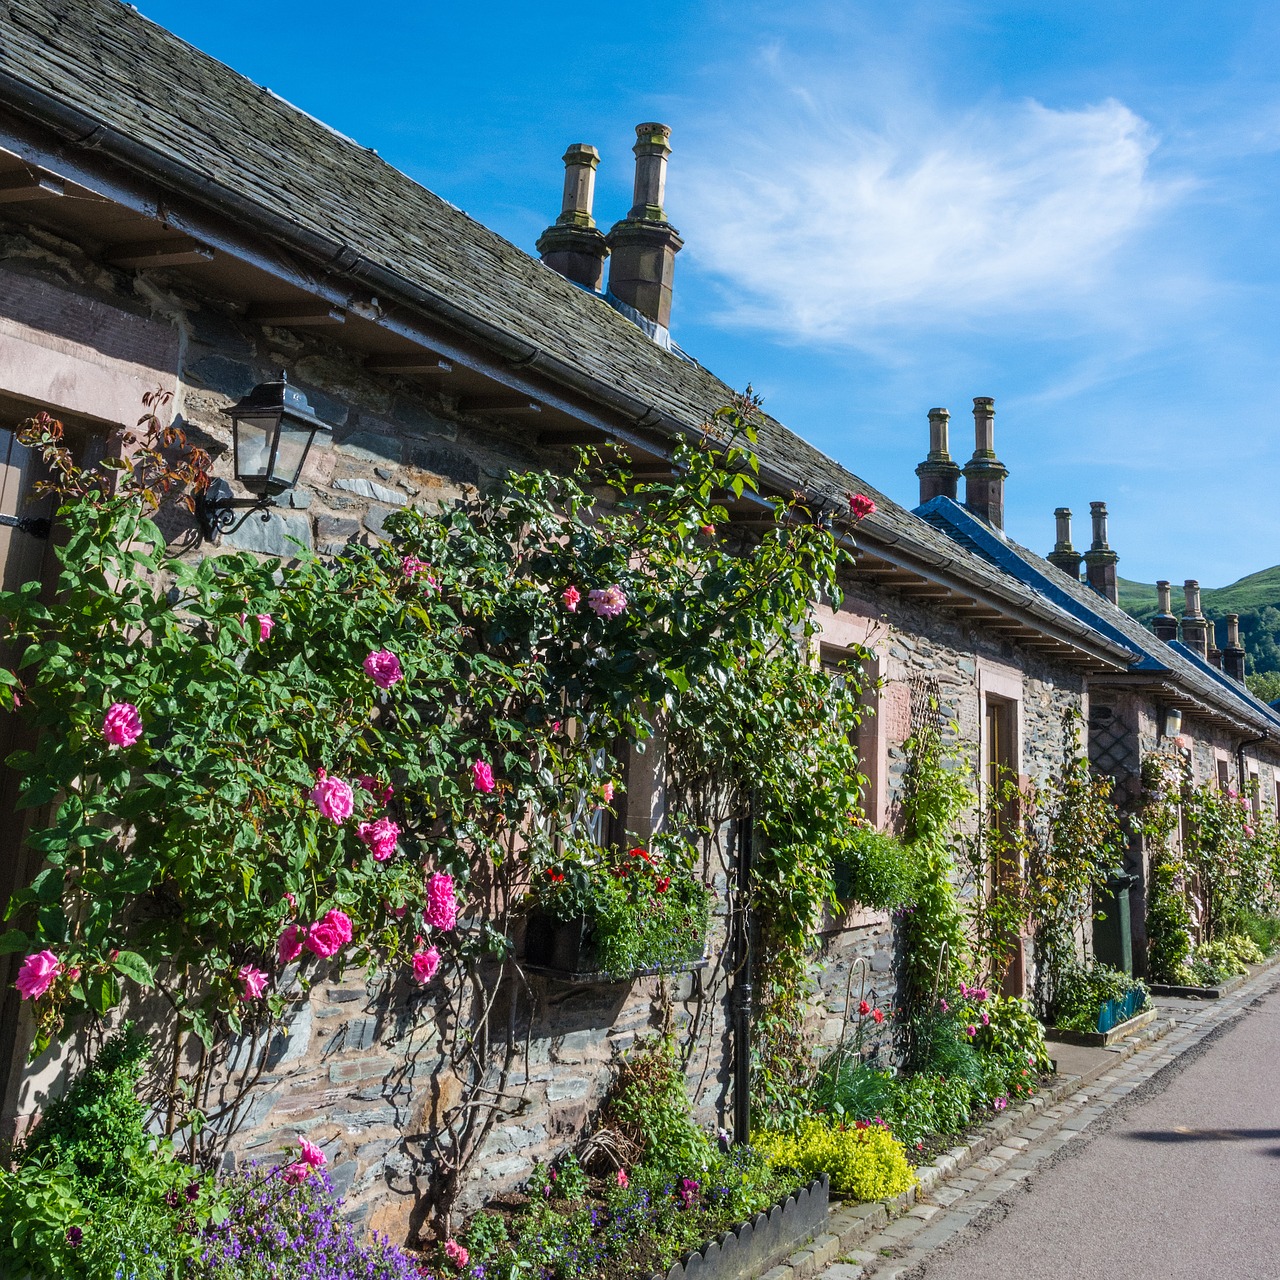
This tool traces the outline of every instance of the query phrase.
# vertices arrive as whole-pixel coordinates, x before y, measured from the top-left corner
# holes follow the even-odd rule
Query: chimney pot
[[[555,223],[544,231],[536,246],[544,264],[573,281],[598,292],[602,285],[604,261],[609,251],[604,235],[596,227],[592,213],[596,169],[600,155],[594,146],[579,143],[570,145],[564,154],[565,174],[561,212]]]
[[[1152,627],[1157,638],[1167,643],[1178,638],[1178,623],[1171,611],[1171,586],[1169,580],[1159,580],[1156,584],[1158,599],[1158,611],[1152,622]]]
[[[670,127],[656,123],[645,123],[636,127],[637,140],[633,148],[636,158],[633,205],[626,218],[613,225],[606,239],[612,254],[608,289],[612,295],[664,329],[669,329],[675,256],[684,245],[680,235],[667,221],[664,206]]]
[[[929,410],[930,445],[927,459],[916,467],[916,473],[920,481],[920,505],[940,496],[956,500],[961,469],[949,455],[949,411],[944,408],[934,408]]]
[[[997,530],[1003,530],[1004,484],[1009,472],[996,457],[994,446],[994,400],[989,397],[975,397],[973,403],[975,430],[975,448],[973,456],[963,469],[966,484],[965,505],[970,512]]]
[[[1107,538],[1107,508],[1105,502],[1095,501],[1090,503],[1092,524],[1092,544],[1090,550],[1084,554],[1087,581],[1094,590],[1114,604],[1118,604],[1117,553],[1110,549]]]
[[[1056,527],[1056,539],[1054,548],[1047,557],[1049,561],[1075,580],[1079,581],[1083,556],[1074,549],[1072,542],[1072,513],[1069,507],[1057,507],[1054,512]]]
[[[1184,611],[1181,621],[1182,643],[1207,661],[1209,656],[1208,625],[1201,612],[1200,589],[1197,580],[1186,580],[1184,584]]]
[[[1222,652],[1222,664],[1224,672],[1235,680],[1243,684],[1245,680],[1246,662],[1246,652],[1241,641],[1239,625],[1239,614],[1229,613],[1225,615],[1227,631],[1227,643]]]

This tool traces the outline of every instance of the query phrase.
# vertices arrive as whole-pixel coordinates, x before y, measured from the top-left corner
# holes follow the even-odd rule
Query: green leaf
[[[155,981],[153,969],[143,957],[135,952],[121,950],[112,962],[112,967],[119,973],[146,988],[151,988]]]

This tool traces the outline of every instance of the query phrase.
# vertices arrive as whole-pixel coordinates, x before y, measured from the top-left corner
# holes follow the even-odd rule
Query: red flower
[[[859,1003],[858,1009],[859,1015],[864,1017],[871,1012],[871,1005],[866,1001],[864,1000]]]
[[[629,851],[631,857],[642,859],[652,863],[652,858],[649,852],[642,848],[636,847]]]
[[[854,519],[859,521],[875,513],[877,509],[876,502],[862,493],[854,494],[850,493],[848,497],[850,511]]]
[[[671,881],[670,876],[663,876],[658,879],[656,883],[656,888],[658,893],[665,893],[669,888]]]
[[[883,1023],[885,1016],[882,1010],[878,1008],[873,1010],[871,1015],[874,1021],[878,1024]]]
[[[547,868],[547,875],[552,882],[558,883],[564,881],[565,877],[564,873],[552,868]]]

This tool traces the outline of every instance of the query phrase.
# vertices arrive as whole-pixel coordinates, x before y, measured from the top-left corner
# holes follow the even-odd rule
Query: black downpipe
[[[1246,792],[1248,784],[1246,773],[1245,751],[1249,747],[1264,743],[1269,740],[1270,735],[1265,733],[1257,737],[1243,741],[1236,748],[1237,771],[1239,792],[1243,796]]]
[[[734,984],[732,994],[733,1037],[734,1041],[733,1076],[733,1139],[735,1144],[744,1145],[750,1142],[751,1029],[753,1009],[753,963],[752,920],[750,905],[753,852],[753,825],[752,810],[750,804],[738,825],[735,864],[736,873],[734,927]]]

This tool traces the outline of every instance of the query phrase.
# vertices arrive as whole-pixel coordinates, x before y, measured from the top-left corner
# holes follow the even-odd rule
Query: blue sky
[[[1053,507],[1071,505],[1082,544],[1090,499],[1106,499],[1123,576],[1220,585],[1280,561],[1275,492],[1280,479],[1280,218],[1280,7],[1258,3],[1147,2],[726,4],[671,1],[661,7],[424,4],[139,0],[142,12],[365,145],[527,250],[558,210],[564,146],[589,141],[602,152],[595,216],[606,229],[630,204],[633,125],[657,118],[674,128],[666,210],[687,243],[677,262],[673,334],[685,348],[736,387],[752,382],[775,415],[896,499],[913,506],[931,405],[951,408],[953,453],[962,463],[972,449],[971,398],[995,396],[998,453],[1009,469],[1006,524],[1014,537],[1043,553],[1053,544]]]

